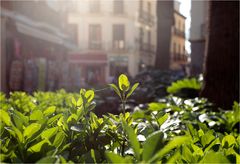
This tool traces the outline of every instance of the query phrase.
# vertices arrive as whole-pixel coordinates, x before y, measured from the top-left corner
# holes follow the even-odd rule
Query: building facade
[[[205,49],[206,39],[206,29],[208,10],[208,1],[196,1],[192,0],[191,3],[192,3],[191,12],[191,27],[190,32],[191,52],[191,73],[192,75],[196,75],[202,73],[203,71],[203,66]]]
[[[142,0],[138,1],[120,0],[82,0],[76,2],[76,10],[69,14],[69,23],[73,24],[77,24],[78,32],[78,39],[79,50],[69,55],[71,61],[80,69],[77,71],[81,73],[87,82],[93,73],[94,74],[100,75],[103,83],[115,76],[121,73],[125,73],[134,76],[141,70],[149,66],[154,66],[156,47],[156,0]],[[85,67],[81,60],[88,62],[88,66]],[[76,56],[84,55],[81,57],[76,57]],[[79,58],[79,60],[75,60],[73,59]],[[87,58],[83,56],[89,56]]]
[[[171,53],[170,62],[170,69],[175,70],[179,70],[183,68],[187,63],[187,56],[185,48],[185,43],[186,39],[185,34],[185,23],[186,17],[182,15],[179,11],[180,3],[177,1],[175,1],[174,6],[174,24],[171,29],[172,30],[171,33],[172,33],[171,42],[170,55]]]
[[[155,64],[156,68],[158,68],[162,70],[181,70],[186,66],[188,57],[185,48],[185,43],[186,39],[185,34],[185,23],[186,17],[181,14],[179,10],[180,4],[178,1],[168,0],[170,1],[157,1],[157,14],[158,18],[157,43],[158,44],[157,51],[156,61]]]

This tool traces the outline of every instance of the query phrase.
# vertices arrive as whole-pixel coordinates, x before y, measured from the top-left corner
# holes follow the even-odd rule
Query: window
[[[181,21],[179,19],[178,24],[178,30],[181,30]]]
[[[89,12],[94,13],[99,13],[100,11],[100,0],[90,0],[89,3]]]
[[[124,4],[123,0],[114,0],[114,7],[113,5],[114,14],[123,14],[124,10]]]
[[[140,7],[139,8],[141,12],[143,9],[143,0],[140,0],[139,5]]]
[[[113,48],[116,49],[124,49],[125,45],[125,26],[122,24],[117,24],[113,25]]]
[[[92,49],[101,49],[101,25],[96,24],[94,25],[89,25],[89,48]]]

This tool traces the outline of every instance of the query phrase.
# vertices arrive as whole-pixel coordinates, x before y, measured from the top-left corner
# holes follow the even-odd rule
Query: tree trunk
[[[174,4],[173,0],[158,0],[157,3],[157,51],[155,63],[155,68],[157,68],[163,70],[168,70],[170,66],[170,54],[171,36],[171,30],[172,26],[174,23],[174,19],[173,10]]]
[[[201,96],[208,98],[211,102],[215,103],[217,107],[220,107],[224,109],[231,109],[234,101],[239,101],[239,1],[210,1],[209,4],[208,34],[205,54],[204,77],[204,83],[202,91]]]

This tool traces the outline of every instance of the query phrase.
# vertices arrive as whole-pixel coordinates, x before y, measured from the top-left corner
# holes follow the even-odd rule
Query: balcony
[[[108,46],[108,51],[115,53],[126,53],[132,50],[133,50],[133,46],[132,48],[128,43],[124,42],[122,42],[118,44],[117,44],[113,42],[114,43],[109,43]]]
[[[175,27],[173,29],[173,34],[180,37],[185,38],[185,32],[180,30]]]
[[[129,53],[127,52],[132,51],[134,50],[134,46],[131,44],[127,42],[120,43],[119,45],[117,44],[112,43],[114,42],[106,42],[96,41],[92,41],[90,42],[86,45],[82,47],[80,47],[80,50],[84,51],[85,50],[95,50],[100,51],[98,50],[102,51],[114,53]],[[79,45],[83,45],[85,43],[81,43],[80,41]]]
[[[174,61],[183,63],[187,62],[187,56],[184,54],[177,53],[173,53],[172,56],[172,60]]]
[[[138,17],[139,22],[141,22],[150,26],[153,26],[154,24],[154,16],[152,15],[148,12],[141,10],[139,10],[139,19]]]
[[[102,42],[98,41],[92,41],[90,42],[89,43],[88,48],[91,50],[102,50]]]

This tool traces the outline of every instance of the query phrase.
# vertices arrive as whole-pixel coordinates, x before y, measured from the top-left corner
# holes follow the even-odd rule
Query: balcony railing
[[[184,54],[177,53],[173,53],[172,55],[172,59],[173,61],[182,62],[187,62],[187,56]]]
[[[139,21],[149,25],[152,26],[154,23],[154,16],[152,15],[148,12],[141,10],[139,10]]]
[[[175,27],[173,29],[173,33],[178,36],[185,38],[185,32],[180,30]]]
[[[124,53],[134,50],[134,46],[133,45],[128,43],[129,42],[125,42],[120,46],[118,46],[112,42],[101,42],[97,41],[93,42],[93,41],[88,43],[88,47],[83,46],[83,47],[80,46],[80,49],[83,50],[98,50],[107,51],[115,53]],[[84,44],[79,43],[79,45],[83,45]]]
[[[102,50],[102,42],[96,41],[92,41],[90,42],[89,43],[88,48],[91,50]]]

